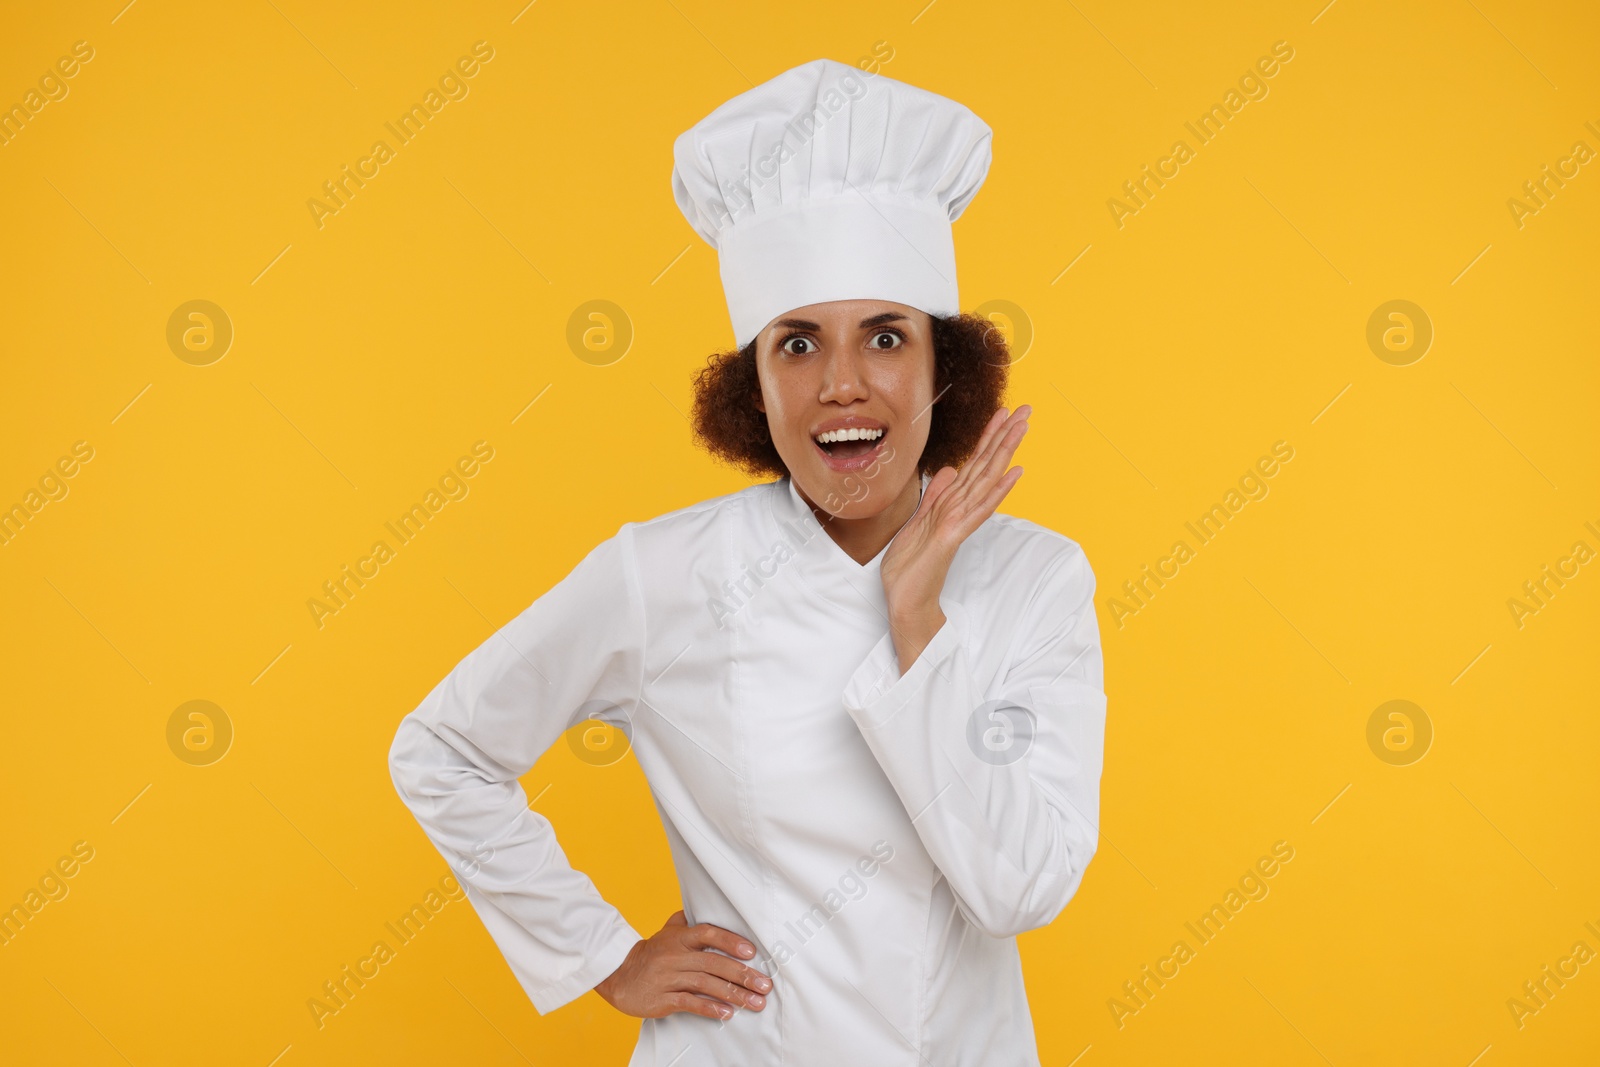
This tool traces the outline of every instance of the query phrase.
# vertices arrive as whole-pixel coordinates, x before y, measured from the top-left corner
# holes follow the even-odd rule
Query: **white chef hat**
[[[984,182],[991,162],[991,129],[968,108],[935,93],[828,59],[817,59],[789,70],[729,100],[675,140],[673,190],[677,204],[695,231],[718,251],[722,281],[738,347],[742,348],[779,314],[814,303],[850,299],[889,299],[942,317],[960,312],[951,227]]]

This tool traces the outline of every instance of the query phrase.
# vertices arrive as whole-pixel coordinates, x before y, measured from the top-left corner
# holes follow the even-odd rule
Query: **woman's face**
[[[883,299],[823,302],[795,309],[770,322],[758,336],[757,363],[761,392],[755,406],[766,415],[774,444],[803,497],[838,518],[857,519],[878,515],[904,492],[909,481],[918,477],[917,465],[928,439],[935,377],[931,317],[925,312]],[[856,440],[834,440],[832,431],[859,430]]]

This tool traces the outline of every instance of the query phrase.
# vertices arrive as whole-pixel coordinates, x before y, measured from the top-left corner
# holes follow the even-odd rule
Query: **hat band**
[[[848,194],[825,200],[811,200],[740,222],[719,233],[720,271],[737,345],[743,349],[773,318],[800,307],[837,300],[878,299],[905,304],[933,315],[948,316],[959,312],[952,228],[945,211],[933,204]]]

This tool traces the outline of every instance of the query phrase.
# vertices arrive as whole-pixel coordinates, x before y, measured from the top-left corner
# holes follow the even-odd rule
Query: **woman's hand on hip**
[[[743,936],[710,924],[688,925],[683,910],[675,912],[657,934],[636,943],[621,966],[594,988],[607,1002],[627,1015],[653,1019],[679,1011],[720,1019],[729,1018],[737,1007],[760,1011],[772,986],[770,977],[730,957],[747,958],[755,956],[754,946]]]
[[[938,600],[957,548],[990,517],[1023,474],[1023,468],[1008,466],[1027,429],[1031,406],[1023,404],[1012,413],[1000,407],[991,418],[970,459],[958,470],[946,465],[933,475],[923,492],[919,508],[891,542],[880,567],[895,645],[903,674],[945,622]]]

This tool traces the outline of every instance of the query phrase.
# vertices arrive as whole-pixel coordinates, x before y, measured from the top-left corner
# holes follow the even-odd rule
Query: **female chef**
[[[713,455],[776,479],[619,529],[558,583],[459,663],[400,724],[388,761],[399,794],[466,886],[474,907],[540,1014],[594,989],[620,1011],[644,1018],[630,1067],[847,1064],[1038,1065],[1015,935],[1051,923],[1075,893],[1097,845],[1105,703],[1092,571],[1079,545],[1057,532],[995,510],[1023,472],[1011,464],[1030,410],[1001,408],[1006,346],[982,319],[959,314],[951,227],[988,175],[992,131],[960,103],[828,60],[814,60],[731,99],[677,139],[673,191],[688,221],[716,250],[738,349],[713,358],[696,382],[696,436]],[[679,877],[683,908],[646,938],[567,861],[546,818],[529,809],[519,778],[573,725],[598,719],[620,728],[650,785]]]

